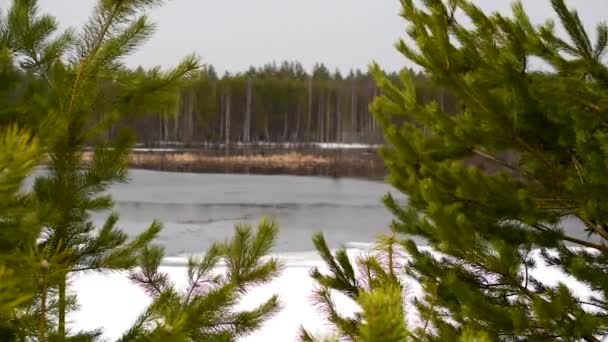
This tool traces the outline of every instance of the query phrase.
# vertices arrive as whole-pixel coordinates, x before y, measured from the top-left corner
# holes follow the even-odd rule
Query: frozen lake
[[[120,215],[119,226],[132,236],[146,228],[154,218],[161,220],[165,227],[157,242],[165,246],[168,257],[162,268],[178,286],[186,282],[185,271],[186,256],[202,253],[213,241],[225,239],[232,234],[234,222],[256,223],[262,215],[274,218],[279,224],[281,229],[278,241],[273,253],[281,259],[286,267],[280,277],[268,285],[255,288],[245,297],[239,307],[252,308],[274,294],[279,294],[284,308],[258,331],[240,340],[241,342],[274,341],[295,341],[301,325],[313,333],[330,334],[331,330],[310,300],[315,285],[309,275],[310,267],[323,265],[313,249],[310,236],[321,230],[332,248],[346,246],[352,258],[369,252],[370,244],[379,234],[386,233],[392,217],[381,202],[381,197],[388,192],[404,198],[382,182],[318,177],[172,173],[135,170],[131,172],[131,183],[114,185],[110,191],[116,203],[116,210]],[[102,328],[107,341],[113,341],[127,329],[151,301],[143,291],[129,282],[125,273],[100,274],[88,273],[72,278],[71,288],[78,297],[80,309],[68,316],[72,329],[91,329]],[[548,285],[563,281],[580,297],[588,297],[589,289],[565,277],[556,269],[546,266],[539,260],[534,273]],[[580,223],[567,219],[562,226],[570,235],[586,238]],[[335,301],[340,311],[352,315],[358,307],[345,297],[339,296]],[[406,280],[407,297],[411,298],[420,294],[420,285]],[[409,324],[417,325],[417,315],[407,303]],[[108,213],[97,213],[92,218],[100,225]]]
[[[203,251],[214,241],[222,240],[231,235],[234,222],[256,223],[263,215],[273,218],[279,223],[280,233],[275,252],[300,252],[312,250],[311,235],[321,230],[332,247],[342,246],[354,242],[372,242],[377,235],[388,231],[391,215],[381,203],[381,197],[392,189],[382,182],[351,179],[340,179],[306,176],[273,176],[226,174],[195,174],[132,170],[130,183],[114,185],[110,191],[116,203],[116,210],[120,215],[119,226],[131,236],[147,227],[153,219],[159,219],[165,227],[159,238],[159,243],[164,245],[169,256],[179,256]],[[94,215],[94,220],[100,225],[108,214],[100,213]]]

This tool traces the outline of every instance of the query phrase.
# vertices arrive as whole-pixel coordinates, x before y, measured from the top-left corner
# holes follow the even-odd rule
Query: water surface
[[[312,250],[311,236],[315,232],[322,231],[332,248],[354,242],[371,242],[380,233],[387,232],[392,216],[381,203],[381,197],[392,189],[382,182],[351,179],[340,179],[306,176],[273,176],[230,174],[195,174],[132,170],[130,183],[114,185],[110,191],[116,203],[116,210],[120,215],[119,227],[129,234],[136,234],[146,228],[154,218],[161,220],[165,227],[159,238],[170,256],[202,252],[214,241],[222,240],[230,236],[236,222],[256,223],[263,216],[272,217],[280,226],[280,233],[275,252],[295,252]],[[93,218],[99,224],[107,214],[95,214]]]

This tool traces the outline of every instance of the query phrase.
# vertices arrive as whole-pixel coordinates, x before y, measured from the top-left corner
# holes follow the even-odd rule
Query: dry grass
[[[134,151],[129,157],[129,166],[133,168],[155,170],[184,172],[219,173],[283,174],[304,175],[319,175],[339,177],[353,177],[382,179],[386,173],[381,160],[374,154],[365,154],[355,151],[340,152],[330,151],[268,151],[245,153],[239,152],[235,155],[228,155],[221,151],[202,151],[170,151],[165,152],[149,151]],[[87,165],[91,162],[93,154],[90,150],[82,154],[83,165]],[[47,160],[41,164],[48,164]]]
[[[239,167],[247,167],[292,168],[315,167],[329,164],[330,160],[324,157],[292,152],[263,155],[259,154],[251,155],[223,156],[208,155],[197,153],[186,152],[184,153],[168,153],[164,154],[148,153],[135,153],[131,155],[131,163],[137,165],[163,163],[178,164],[182,165],[186,164],[231,165]]]

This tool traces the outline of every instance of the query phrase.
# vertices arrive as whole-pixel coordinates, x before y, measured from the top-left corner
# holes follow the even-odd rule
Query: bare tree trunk
[[[252,82],[250,77],[247,82],[246,105],[246,109],[244,127],[243,137],[243,141],[246,143],[250,142],[251,122],[251,118],[252,88]]]
[[[298,104],[297,111],[297,118],[295,132],[294,139],[292,139],[296,142],[298,142],[299,138],[300,127],[301,121],[301,106],[302,105]]]
[[[371,114],[370,112],[371,121],[372,119],[372,125],[373,133],[375,136],[377,125],[376,119],[372,112]],[[374,100],[378,95],[378,88],[374,86],[374,91],[372,99],[371,99],[370,103],[374,101]]]
[[[163,133],[162,125],[163,121],[162,120],[162,116],[163,115],[159,114],[159,123],[158,143],[161,143],[162,141],[162,131]]]
[[[356,139],[357,137],[355,136],[357,132],[357,97],[356,97],[354,84],[353,83],[351,90],[351,131],[352,139]]]
[[[328,92],[328,93],[326,97],[326,118],[325,137],[325,141],[331,141],[331,135],[330,137],[331,129],[331,92]]]
[[[226,131],[225,138],[225,142],[226,144],[230,144],[230,139],[231,111],[231,97],[230,90],[228,90],[226,102],[226,117],[225,115],[226,125],[225,127]]]
[[[192,91],[191,96],[191,97],[188,102],[188,142],[191,143],[194,139],[194,104],[195,96],[193,92]]]
[[[308,86],[308,111],[307,122],[306,131],[307,139],[310,140],[311,125],[312,113],[313,98],[312,97],[313,93],[312,92],[312,75],[309,79]]]
[[[318,138],[317,136],[318,141],[323,142],[324,132],[324,127],[323,108],[323,95],[319,96],[318,106],[318,110],[317,114],[318,118],[317,123],[318,121]]]
[[[220,97],[220,117],[219,130],[220,134],[219,139],[220,142],[224,140],[224,128],[225,122],[224,124],[225,116],[225,109],[224,111],[225,105],[225,95],[222,91],[222,93]]]
[[[336,139],[338,142],[342,142],[342,125],[341,100],[340,93],[338,90],[336,97],[336,112],[337,116],[336,129]]]
[[[371,130],[372,132],[372,117],[369,111],[369,108],[366,108],[365,112],[366,126],[365,142],[368,142],[370,135]]]
[[[285,142],[287,139],[288,134],[289,112],[286,112],[285,117],[283,129],[282,142]]]
[[[173,122],[173,140],[176,141],[180,141],[179,136],[178,138],[179,128],[179,120],[181,117],[182,111],[180,110],[175,114]],[[179,108],[182,109],[183,111],[183,108]]]
[[[164,127],[164,139],[165,143],[168,142],[169,138],[168,124],[169,120],[168,116],[166,115],[164,115],[163,125]]]

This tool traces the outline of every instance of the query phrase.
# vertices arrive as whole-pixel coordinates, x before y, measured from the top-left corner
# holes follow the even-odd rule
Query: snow
[[[177,152],[181,151],[179,149],[171,148],[132,148],[133,152],[155,152],[159,153],[170,152]]]
[[[380,147],[381,145],[360,144],[356,143],[314,143],[314,145],[319,147],[323,149],[375,149]]]
[[[241,148],[254,147],[260,147],[272,149],[294,149],[312,147],[322,149],[336,149],[340,150],[355,149],[378,149],[381,145],[372,144],[350,143],[328,142],[294,143],[261,142],[249,143],[236,142],[229,145],[232,147]],[[216,148],[225,148],[227,145],[223,143],[202,143],[192,144],[191,147],[186,148],[184,144],[174,142],[166,144],[164,143],[159,147],[145,147],[140,145],[133,149],[134,152],[178,152],[186,150],[195,150],[199,148],[211,147]]]
[[[287,265],[281,276],[269,284],[252,289],[243,299],[237,309],[252,309],[274,294],[279,294],[282,305],[281,311],[254,334],[241,339],[242,342],[271,341],[296,341],[300,326],[304,327],[312,333],[325,336],[331,333],[331,329],[321,319],[312,302],[311,298],[314,288],[313,280],[309,277],[309,269],[316,266],[324,270],[323,263],[312,253],[288,253],[277,256]],[[91,273],[73,278],[71,285],[79,300],[80,309],[68,318],[74,330],[89,330],[103,328],[105,338],[109,341],[114,341],[124,332],[151,301],[145,293],[129,281],[126,273],[100,274]],[[168,263],[175,266],[162,266],[160,270],[168,274],[177,287],[186,287],[186,270],[184,258],[168,258]],[[335,300],[342,313],[346,315],[353,314],[357,309],[356,303],[336,292]]]
[[[239,340],[243,342],[282,341],[296,341],[299,327],[302,326],[314,334],[327,336],[333,331],[317,311],[311,299],[315,285],[309,275],[310,268],[317,266],[324,270],[324,265],[314,252],[308,253],[285,253],[276,256],[285,263],[286,267],[281,276],[269,284],[255,288],[245,296],[239,307],[243,309],[252,308],[277,293],[282,301],[282,310],[255,333]],[[72,328],[76,330],[102,328],[106,339],[112,341],[119,337],[151,301],[142,290],[129,282],[125,273],[115,273],[107,275],[89,273],[79,276],[72,280],[72,288],[78,296],[80,309],[69,317]],[[588,298],[592,293],[588,287],[565,275],[556,268],[545,264],[540,259],[540,251],[533,251],[531,255],[537,262],[537,267],[529,273],[547,285],[554,285],[561,282],[570,288],[573,294],[581,298]],[[170,266],[164,266],[160,269],[169,275],[178,287],[185,286],[186,280],[185,258],[171,258],[166,260]],[[349,298],[337,293],[334,297],[338,309],[345,315],[353,315],[359,308]],[[421,287],[410,279],[406,279],[406,302],[421,295]],[[368,253],[370,244],[350,243],[348,253],[352,258]],[[420,324],[415,311],[410,307],[406,316],[411,327]]]

